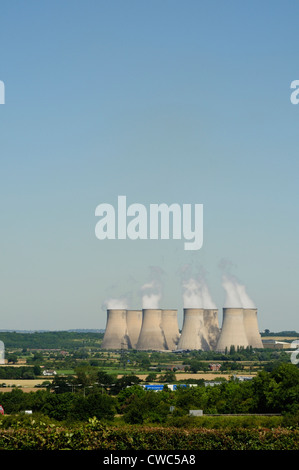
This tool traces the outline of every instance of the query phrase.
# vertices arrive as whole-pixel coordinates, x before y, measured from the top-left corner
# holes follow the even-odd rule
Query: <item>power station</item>
[[[245,330],[249,344],[249,346],[252,346],[254,348],[263,348],[263,346],[260,333],[259,334],[257,315],[257,309],[255,308],[244,308],[243,311],[243,318],[244,322]]]
[[[137,344],[139,337],[140,332],[142,323],[142,310],[127,310],[126,313],[127,330],[128,342],[128,347],[134,349],[136,349]]]
[[[257,313],[257,308],[230,308],[224,307],[223,312],[222,324],[219,328],[218,309],[192,308],[183,308],[183,325],[180,333],[178,322],[177,309],[167,309],[145,308],[140,310],[112,309],[107,309],[107,317],[106,328],[102,345],[102,349],[128,349],[162,351],[196,350],[224,352],[232,347],[239,348],[251,347],[256,348],[263,348],[258,326]]]
[[[189,349],[196,350],[208,350],[207,335],[206,329],[204,323],[204,309],[190,308],[184,308],[184,314],[182,331],[178,345],[178,349],[183,350]]]
[[[177,310],[173,309],[166,310],[162,310],[162,327],[165,340],[166,350],[175,350],[177,346],[180,336],[177,314]]]
[[[224,352],[227,348],[229,350],[232,345],[236,348],[241,347],[245,348],[249,345],[245,329],[243,310],[242,308],[223,308],[223,318],[222,327],[219,339],[217,345],[216,350]]]
[[[167,348],[165,337],[163,329],[162,318],[162,309],[142,309],[142,323],[139,337],[136,349],[139,350],[166,350]]]
[[[127,310],[123,309],[107,309],[107,317],[106,328],[104,338],[102,344],[102,349],[128,349],[130,341],[129,339],[127,317]]]
[[[221,332],[217,343],[216,350],[223,353],[227,348],[228,350],[233,346],[236,348],[245,348],[249,346],[256,348],[263,348],[262,342],[258,327],[257,314],[257,308],[223,308],[223,318]]]

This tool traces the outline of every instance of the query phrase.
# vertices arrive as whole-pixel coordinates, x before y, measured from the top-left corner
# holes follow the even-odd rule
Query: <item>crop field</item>
[[[45,382],[52,382],[53,377],[44,377],[39,379],[7,379],[3,380],[0,384],[0,392],[10,392],[14,388],[18,388],[25,392],[37,391],[43,388],[42,385]],[[217,372],[211,372],[203,373],[205,372],[193,373],[185,373],[176,373],[175,376],[177,381],[181,381],[191,379],[202,379],[208,381],[218,380],[222,378],[229,380],[232,374],[228,374]],[[148,374],[136,374],[137,377],[144,382]],[[125,374],[125,370],[122,374],[117,374],[117,378],[122,378]],[[159,381],[159,374],[157,374],[157,381]],[[240,373],[235,376],[241,375],[241,376],[246,374],[240,374]],[[254,374],[250,374],[253,376]]]
[[[22,380],[12,379],[8,379],[2,380],[4,381],[0,383],[0,392],[9,392],[14,388],[21,388],[23,392],[28,392],[40,390],[43,387],[36,387],[37,385],[41,385],[46,379],[47,378],[42,378],[40,379],[26,379]],[[6,386],[2,387],[4,383]],[[50,380],[52,380],[51,377]]]

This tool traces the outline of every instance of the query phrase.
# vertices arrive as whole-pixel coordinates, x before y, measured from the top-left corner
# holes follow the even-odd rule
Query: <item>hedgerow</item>
[[[172,427],[152,427],[143,425],[137,426],[128,425],[122,426],[112,426],[104,425],[95,418],[91,418],[88,423],[82,423],[69,427],[32,420],[27,422],[17,423],[6,429],[0,430],[0,450],[126,450],[234,450],[299,450],[299,430],[295,429],[278,427],[274,429],[266,428],[213,429],[205,428],[196,428],[184,429]]]

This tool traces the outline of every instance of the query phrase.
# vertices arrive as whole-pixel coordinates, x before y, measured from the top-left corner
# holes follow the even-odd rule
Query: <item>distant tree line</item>
[[[261,335],[262,337],[267,336],[277,336],[294,337],[299,337],[299,333],[295,331],[288,331],[272,332],[268,329],[265,329],[263,333]]]
[[[35,379],[36,377],[41,375],[41,368],[37,365],[33,367],[22,366],[18,367],[16,367],[4,366],[0,367],[0,380],[3,379]]]
[[[87,345],[90,347],[99,347],[99,342],[104,338],[104,332],[100,331],[94,331],[85,330],[81,331],[35,331],[31,332],[15,331],[0,331],[0,340],[4,342],[6,348],[35,349],[71,349],[79,347],[82,347],[82,344]],[[267,328],[262,334],[262,336],[284,336],[299,337],[299,333],[292,331],[271,332]],[[143,352],[135,351],[137,355]],[[153,352],[153,360],[155,357],[155,352]],[[156,356],[160,356],[158,352]],[[169,357],[173,357],[171,353]]]
[[[82,342],[89,346],[99,346],[99,341],[103,338],[104,334],[100,332],[88,332],[66,331],[19,332],[0,332],[0,340],[4,342],[6,348],[38,349],[72,349],[75,347],[82,346]]]

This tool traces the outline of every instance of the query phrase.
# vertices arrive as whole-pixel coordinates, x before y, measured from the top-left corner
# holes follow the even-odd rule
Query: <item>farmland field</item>
[[[43,383],[43,382],[48,379],[43,377],[44,378],[36,379],[28,379],[22,380],[10,379],[6,379],[1,382],[0,387],[0,392],[10,392],[14,387],[20,388],[25,392],[36,391],[42,388],[40,387],[36,388],[36,385],[39,385]],[[1,386],[4,382],[6,385],[6,387]],[[49,378],[50,381],[53,378]]]

